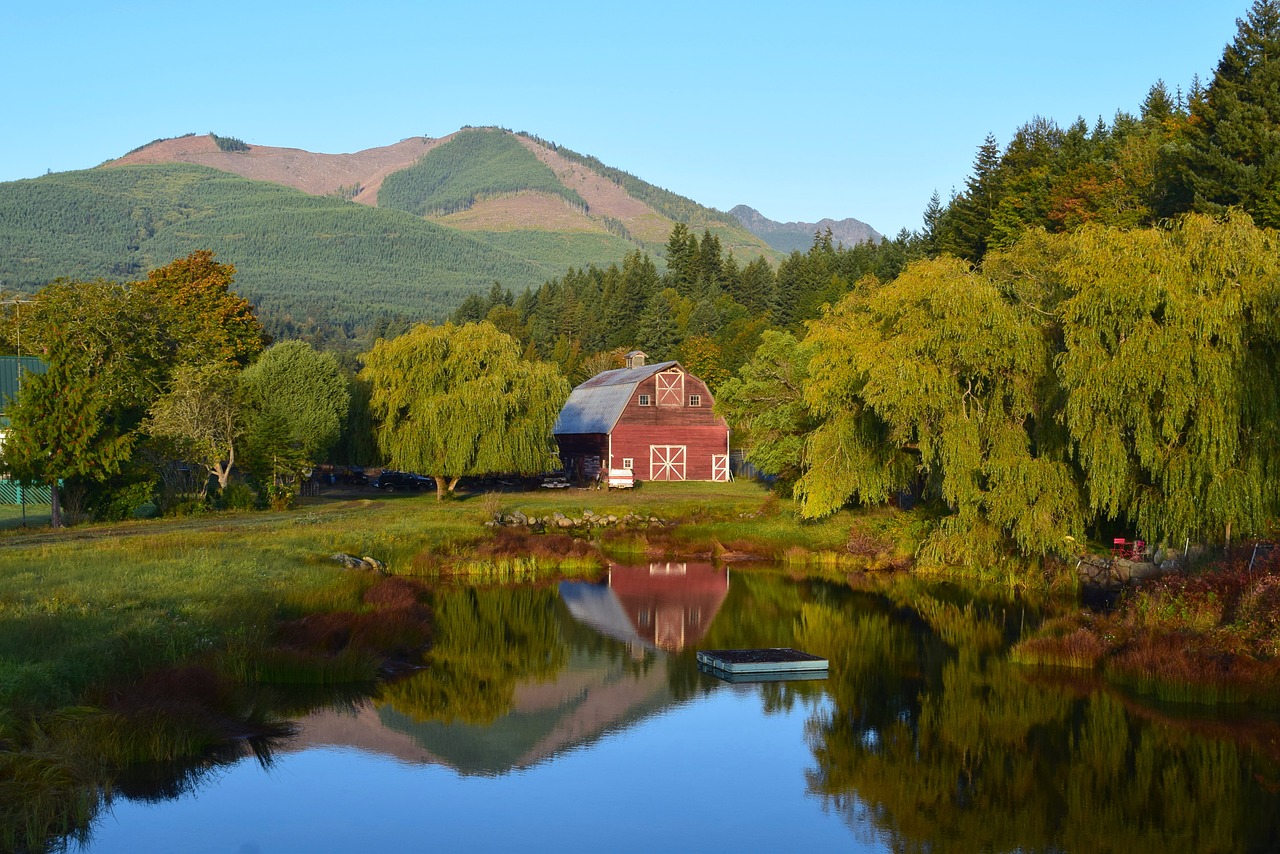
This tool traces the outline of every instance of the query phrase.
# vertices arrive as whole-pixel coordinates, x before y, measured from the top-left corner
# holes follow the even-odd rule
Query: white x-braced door
[[[656,374],[656,402],[658,406],[684,406],[684,374],[677,369]]]
[[[649,479],[657,481],[685,481],[686,461],[686,446],[664,445],[666,446],[652,445],[650,449],[650,472]]]
[[[712,456],[712,480],[716,482],[727,482],[731,480],[729,461],[729,455],[725,454],[716,454]]]

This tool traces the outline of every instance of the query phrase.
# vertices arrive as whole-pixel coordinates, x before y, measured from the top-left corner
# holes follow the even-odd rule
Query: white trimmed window
[[[622,458],[622,469],[634,470],[634,458]]]
[[[639,394],[638,397],[638,405],[642,407],[647,407],[651,405],[651,399],[650,395],[646,394]]]
[[[701,407],[701,396],[696,394],[689,396],[689,401],[688,405],[691,407]]]

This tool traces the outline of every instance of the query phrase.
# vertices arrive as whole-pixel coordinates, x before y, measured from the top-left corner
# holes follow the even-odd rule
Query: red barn
[[[575,388],[562,409],[553,431],[567,472],[574,478],[592,479],[603,469],[631,468],[638,480],[684,480],[729,481],[729,430],[726,422],[712,413],[713,400],[704,382],[673,361],[645,365],[645,354],[635,350],[627,355],[627,367],[600,373]]]

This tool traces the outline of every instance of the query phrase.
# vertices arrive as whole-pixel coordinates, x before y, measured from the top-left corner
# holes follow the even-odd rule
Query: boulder
[[[1134,562],[1131,567],[1129,577],[1131,581],[1139,581],[1157,576],[1161,573],[1161,568],[1156,564],[1152,562]]]

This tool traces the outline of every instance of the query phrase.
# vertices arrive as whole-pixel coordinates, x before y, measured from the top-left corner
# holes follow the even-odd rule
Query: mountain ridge
[[[868,241],[879,242],[884,237],[868,224],[854,218],[840,219],[824,218],[815,223],[801,222],[782,222],[771,220],[752,207],[740,203],[729,211],[746,229],[779,251],[787,253],[794,251],[804,252],[810,248],[816,234],[830,230],[835,241],[846,246],[852,246]]]
[[[360,325],[390,316],[435,320],[446,318],[466,296],[486,290],[496,281],[513,291],[536,287],[571,268],[606,267],[640,249],[663,266],[666,241],[677,221],[694,233],[709,232],[744,263],[759,257],[776,264],[784,255],[744,227],[736,218],[531,134],[491,128],[465,128],[443,137],[410,137],[393,144],[340,155],[253,144],[230,137],[191,134],[153,141],[96,167],[0,184],[0,281],[28,293],[59,277],[128,280],[200,248],[237,267],[237,288],[272,316]],[[386,181],[425,167],[429,186],[411,190],[396,210],[379,204]]]

